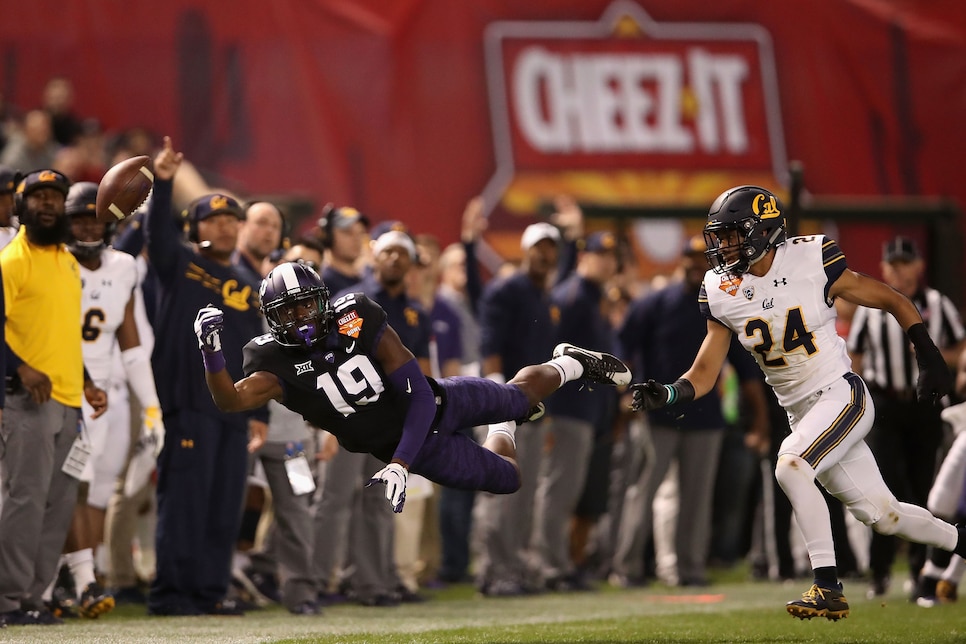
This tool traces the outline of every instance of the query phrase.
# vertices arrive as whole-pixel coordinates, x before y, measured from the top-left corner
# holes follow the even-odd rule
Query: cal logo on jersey
[[[407,307],[404,311],[404,315],[407,323],[409,326],[413,327],[417,326],[419,319],[419,315],[417,311],[411,307]]]

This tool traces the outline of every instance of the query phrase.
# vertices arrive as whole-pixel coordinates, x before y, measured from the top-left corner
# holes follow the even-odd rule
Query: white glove
[[[194,325],[194,329],[199,342],[199,349],[212,353],[221,351],[221,346],[220,333],[224,324],[224,312],[210,304],[199,310]]]
[[[386,484],[386,497],[395,513],[401,513],[402,511],[406,496],[406,488],[408,473],[406,469],[401,465],[397,463],[391,463],[373,475],[366,487],[378,482]]]
[[[158,457],[163,447],[165,435],[165,429],[162,420],[161,410],[157,407],[147,407],[144,411],[144,416],[141,436],[139,441],[151,446],[154,457]]]

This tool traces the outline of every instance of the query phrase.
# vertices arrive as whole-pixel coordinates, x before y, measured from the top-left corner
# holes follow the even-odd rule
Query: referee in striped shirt
[[[876,458],[885,481],[900,500],[924,506],[936,472],[938,453],[942,438],[941,408],[928,402],[916,402],[917,362],[908,338],[894,318],[877,309],[860,307],[854,313],[847,345],[853,360],[853,370],[862,374],[873,396],[876,412],[875,422],[867,440]],[[959,313],[948,297],[922,283],[924,263],[913,241],[900,235],[883,247],[882,271],[885,282],[912,300],[920,311],[930,336],[940,349],[948,365],[955,366],[966,336]],[[869,598],[887,593],[897,543],[895,537],[874,533],[871,540],[870,565],[872,580],[868,593]],[[925,546],[909,543],[909,567],[914,586],[925,559]]]

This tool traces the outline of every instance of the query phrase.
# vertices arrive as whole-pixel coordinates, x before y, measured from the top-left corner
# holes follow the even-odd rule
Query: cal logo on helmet
[[[763,219],[770,219],[782,215],[778,207],[776,198],[772,195],[758,194],[754,199],[752,203],[752,211]]]

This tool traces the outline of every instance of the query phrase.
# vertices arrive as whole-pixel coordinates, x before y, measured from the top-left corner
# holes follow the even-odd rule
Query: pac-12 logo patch
[[[751,300],[754,298],[754,293],[755,291],[754,286],[743,287],[742,292],[746,299]]]

